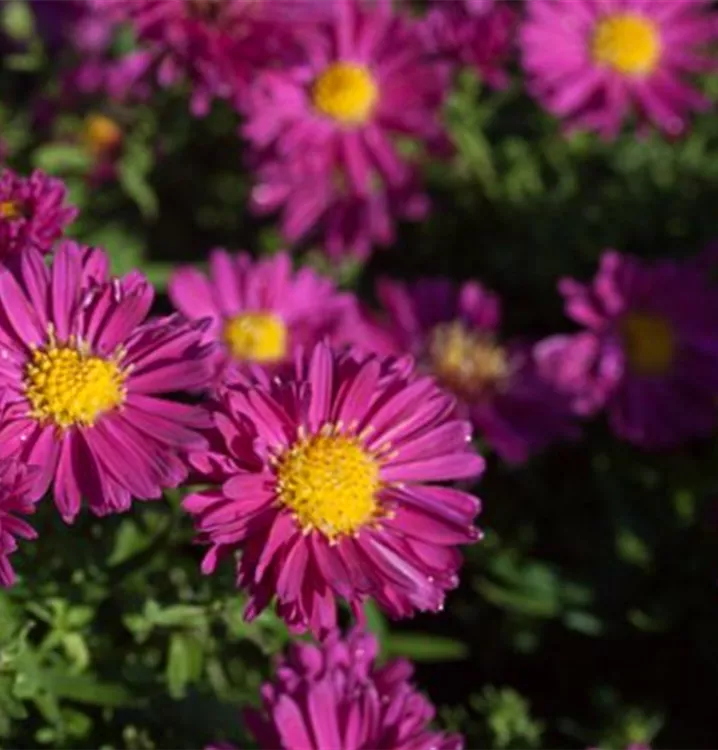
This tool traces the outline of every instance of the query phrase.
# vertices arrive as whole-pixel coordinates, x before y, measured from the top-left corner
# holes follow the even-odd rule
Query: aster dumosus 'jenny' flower
[[[378,647],[375,636],[354,630],[344,639],[338,631],[330,632],[319,645],[291,643],[287,656],[280,661],[274,681],[262,686],[263,711],[249,710],[245,713],[248,727],[263,750],[431,750],[462,750],[462,736],[436,731],[429,726],[435,715],[434,706],[412,685],[413,666],[405,660],[394,660],[379,668],[375,663]]]
[[[609,251],[603,255],[597,277],[588,285],[566,278],[558,286],[565,299],[567,315],[586,329],[582,333],[555,336],[543,341],[536,351],[542,371],[571,396],[578,414],[592,414],[605,406],[613,429],[622,438],[649,448],[668,447],[711,432],[716,426],[715,398],[718,388],[718,294],[699,265],[663,261],[646,265],[635,258]]]
[[[505,67],[511,54],[518,20],[518,15],[507,0],[434,0],[422,24],[424,37],[429,48],[433,53],[459,65],[470,67],[478,72],[489,85],[499,88],[507,85],[508,79]]]
[[[245,252],[233,256],[223,250],[214,250],[210,256],[208,276],[191,267],[177,269],[169,283],[169,296],[175,307],[189,319],[207,318],[213,321],[207,335],[218,342],[219,378],[224,377],[226,368],[253,362],[265,365],[279,365],[290,360],[296,347],[308,348],[324,338],[340,338],[345,327],[351,324],[356,308],[353,295],[338,292],[334,283],[309,268],[293,271],[291,257],[283,252],[273,257],[255,261]]]
[[[36,467],[30,467],[11,459],[0,459],[0,585],[7,587],[14,583],[15,575],[8,558],[17,548],[17,538],[28,540],[36,538],[37,534],[19,515],[27,515],[34,512],[34,505],[28,498]]]
[[[609,138],[615,137],[628,114],[633,112],[640,118],[671,134],[677,134],[685,128],[689,111],[707,109],[711,103],[685,80],[689,75],[715,69],[715,59],[707,47],[718,35],[716,15],[708,0],[612,0],[527,0],[527,16],[521,32],[523,63],[531,91],[548,110],[566,121],[568,126],[595,130]]]
[[[128,510],[132,499],[159,499],[164,488],[175,487],[188,475],[184,452],[201,448],[206,442],[196,430],[208,426],[203,410],[176,402],[162,394],[206,387],[210,377],[213,345],[203,343],[207,322],[186,322],[174,316],[145,321],[154,296],[153,288],[137,271],[117,280],[108,278],[108,260],[102,252],[66,242],[60,245],[49,269],[36,249],[25,250],[18,273],[0,269],[0,388],[4,393],[6,406],[0,422],[0,457],[10,457],[40,468],[32,486],[31,499],[39,499],[52,483],[57,506],[66,522],[71,522],[79,511],[82,497],[97,515]]]
[[[6,168],[0,176],[0,260],[6,261],[22,253],[30,247],[44,253],[50,253],[55,243],[63,234],[68,225],[74,220],[78,213],[76,208],[65,204],[67,190],[62,181],[51,177],[36,169],[29,177],[21,176]]]
[[[241,101],[246,87],[258,70],[270,61],[275,64],[289,53],[294,32],[293,25],[322,16],[308,2],[284,0],[91,0],[95,13],[130,25],[140,45],[139,50],[110,65],[108,84],[111,94],[124,97],[131,93],[144,95],[148,93],[148,84],[166,88],[189,82],[192,113],[204,116],[215,98]]]
[[[372,597],[393,617],[409,616],[416,610],[440,610],[447,590],[455,587],[461,558],[455,546],[475,541],[479,535],[472,522],[479,509],[479,500],[464,492],[433,483],[478,477],[485,463],[471,448],[469,424],[454,417],[455,400],[437,388],[432,378],[411,376],[409,363],[371,357],[356,359],[350,351],[339,355],[321,342],[306,356],[298,356],[294,373],[275,379],[259,368],[225,387],[213,411],[217,433],[213,452],[192,455],[193,466],[219,487],[188,496],[183,506],[193,516],[202,541],[211,545],[202,566],[205,573],[213,571],[220,556],[241,549],[236,582],[250,594],[245,616],[251,620],[276,597],[279,614],[296,633],[310,628],[315,634],[335,626],[337,596],[349,602],[358,616],[364,599]]]
[[[500,335],[501,306],[498,297],[472,280],[459,287],[447,279],[425,279],[407,284],[383,279],[377,285],[377,296],[382,306],[383,316],[368,315],[365,323],[356,332],[355,342],[364,349],[376,350],[387,355],[411,352],[426,371],[432,374],[459,399],[460,407],[473,423],[479,435],[507,462],[522,462],[557,439],[576,437],[577,431],[564,397],[536,370],[532,344],[515,341],[502,341]]]
[[[397,141],[410,138],[432,147],[445,143],[439,115],[447,89],[447,65],[432,59],[420,35],[419,25],[386,2],[363,3],[358,0],[340,0],[332,4],[332,22],[318,25],[297,39],[302,48],[296,60],[260,75],[251,91],[245,111],[247,119],[242,131],[254,149],[258,184],[252,195],[253,207],[263,211],[284,207],[283,229],[291,240],[308,233],[315,222],[336,241],[348,239],[344,251],[356,252],[351,242],[358,233],[362,244],[391,241],[394,207],[407,216],[427,199],[400,200],[416,193],[416,166],[401,155]],[[343,220],[356,225],[337,229],[334,208],[338,205],[345,209]],[[370,219],[362,233],[356,229],[357,217]],[[314,197],[306,188],[320,185]]]

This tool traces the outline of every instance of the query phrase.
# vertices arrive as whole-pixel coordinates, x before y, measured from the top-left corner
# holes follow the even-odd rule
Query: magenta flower
[[[393,660],[381,667],[376,665],[378,645],[374,636],[354,630],[343,640],[339,631],[332,631],[319,645],[291,643],[287,656],[279,662],[274,682],[262,686],[263,711],[246,710],[246,723],[262,750],[379,750],[462,750],[463,738],[459,735],[451,735],[429,728],[435,714],[434,706],[412,685],[413,666],[405,660]]]
[[[226,367],[253,362],[270,365],[288,362],[299,345],[306,349],[324,338],[339,340],[355,316],[356,304],[353,295],[339,292],[333,282],[307,267],[293,273],[290,255],[283,253],[256,262],[245,252],[232,256],[223,250],[215,250],[210,256],[210,273],[208,277],[192,267],[181,268],[175,272],[169,283],[169,296],[175,307],[189,319],[209,318],[212,322],[207,335],[218,342],[219,379],[224,378]]]
[[[284,163],[271,158],[263,162],[256,172],[257,185],[252,189],[250,206],[259,216],[281,211],[281,231],[288,242],[297,243],[306,238],[317,238],[328,256],[337,259],[349,254],[361,259],[368,258],[374,246],[388,247],[395,241],[395,220],[421,221],[429,212],[429,199],[419,186],[418,175],[414,174],[406,184],[396,188],[386,186],[374,189],[363,195],[350,189],[343,189],[334,177],[335,171],[331,164],[312,154],[307,157]]]
[[[210,377],[213,345],[202,343],[208,322],[186,322],[174,316],[144,322],[154,297],[151,285],[136,271],[120,279],[108,279],[108,260],[101,251],[62,242],[49,269],[38,251],[30,248],[22,254],[18,275],[0,269],[0,387],[4,393],[6,408],[0,419],[0,457],[10,457],[39,468],[29,498],[36,501],[53,483],[56,506],[68,524],[76,517],[83,497],[96,515],[128,510],[132,499],[160,498],[163,488],[176,487],[188,474],[184,453],[204,446],[205,442],[195,429],[207,427],[205,412],[161,395],[205,387]]]
[[[213,453],[201,452],[191,456],[195,468],[218,487],[186,497],[183,507],[194,516],[201,540],[211,546],[201,566],[206,574],[213,571],[220,556],[242,549],[236,584],[250,593],[245,616],[251,620],[276,597],[278,610],[293,632],[326,630],[336,625],[336,598],[346,599],[359,616],[362,602],[371,596],[393,617],[407,617],[417,610],[441,610],[446,590],[456,587],[460,556],[455,546],[475,541],[480,535],[471,523],[479,508],[478,500],[465,492],[432,484],[437,481],[465,479],[479,475],[485,462],[471,449],[469,425],[453,416],[454,400],[438,389],[431,378],[412,376],[407,362],[334,353],[324,344],[317,344],[310,356],[298,357],[294,374],[279,380],[260,370],[227,386],[215,407],[216,445]]]
[[[17,548],[17,538],[28,540],[36,538],[38,534],[24,521],[17,516],[34,513],[34,505],[28,498],[36,468],[28,468],[25,464],[9,459],[0,459],[0,586],[9,587],[15,582],[15,574],[8,558]]]
[[[433,53],[461,66],[467,66],[477,71],[485,82],[496,88],[503,88],[509,83],[505,68],[511,54],[514,41],[514,34],[519,16],[506,0],[453,0],[449,2],[434,0],[423,22],[423,32],[427,44]]]
[[[576,437],[577,430],[563,396],[538,373],[534,362],[532,345],[517,341],[502,341],[499,336],[501,313],[499,298],[476,282],[467,282],[460,289],[447,279],[424,279],[411,284],[382,280],[377,284],[377,296],[383,308],[384,317],[368,316],[363,326],[355,331],[355,343],[365,349],[387,355],[411,352],[424,370],[432,374],[458,398],[463,412],[473,423],[478,433],[506,461],[519,464],[557,439]]]
[[[259,68],[270,61],[274,64],[288,53],[293,35],[293,24],[301,23],[305,16],[314,20],[318,14],[309,3],[279,0],[263,0],[250,2],[244,0],[91,0],[95,13],[131,25],[141,49],[126,56],[111,66],[108,85],[112,94],[123,98],[129,94],[147,96],[154,86],[165,88],[190,83],[191,111],[196,115],[206,114],[214,98],[242,100],[245,89]]]
[[[615,138],[627,116],[632,113],[670,134],[677,134],[686,128],[687,115],[692,110],[707,110],[711,102],[687,82],[688,76],[715,69],[715,57],[711,56],[707,46],[717,37],[718,24],[709,0],[640,0],[615,0],[609,3],[602,0],[528,0],[528,15],[521,32],[523,63],[530,91],[551,113],[565,120],[569,127],[595,130],[607,138]]]
[[[37,169],[28,177],[22,177],[6,167],[0,176],[0,260],[6,261],[32,247],[42,253],[50,253],[55,243],[63,234],[68,225],[77,217],[77,208],[65,204],[66,189],[62,181],[50,177]]]
[[[302,54],[282,67],[259,76],[245,107],[247,119],[242,131],[259,156],[259,184],[254,196],[254,207],[285,207],[295,219],[284,217],[293,237],[307,233],[311,222],[331,222],[333,204],[367,207],[364,212],[374,223],[362,233],[366,239],[377,237],[380,242],[390,236],[393,204],[399,196],[415,193],[416,165],[400,153],[399,141],[411,139],[433,148],[446,144],[439,117],[447,86],[447,65],[431,59],[421,38],[418,25],[391,8],[389,2],[363,3],[358,0],[341,0],[332,4],[335,11],[330,24],[319,24],[300,38]],[[357,232],[328,228],[329,235],[350,237]],[[363,212],[356,210],[347,212],[349,222]],[[299,216],[307,210],[311,219]],[[318,183],[317,196],[310,194]],[[353,253],[352,245],[342,249]]]
[[[559,288],[565,299],[567,315],[585,328],[584,332],[550,337],[537,348],[537,356],[542,372],[572,397],[574,410],[580,414],[592,414],[606,406],[611,426],[620,437],[648,448],[662,448],[680,444],[687,439],[710,433],[716,426],[715,396],[718,391],[718,297],[699,266],[663,261],[650,265],[608,250],[602,257],[598,274],[589,286],[570,279],[561,280]]]

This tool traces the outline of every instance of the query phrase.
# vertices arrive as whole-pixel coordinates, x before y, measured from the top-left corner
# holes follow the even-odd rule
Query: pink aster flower
[[[663,261],[650,265],[612,251],[603,254],[596,278],[588,286],[567,278],[558,285],[565,301],[567,315],[585,328],[584,332],[550,337],[537,348],[537,358],[543,373],[571,396],[575,412],[586,415],[607,407],[610,425],[620,437],[648,448],[661,448],[679,444],[687,439],[710,433],[716,426],[715,395],[718,391],[718,297],[702,270],[695,265]]]
[[[262,370],[227,386],[213,410],[217,431],[215,451],[191,456],[195,468],[218,487],[186,497],[184,507],[193,516],[202,541],[210,545],[202,566],[205,574],[214,571],[218,558],[241,548],[236,584],[250,593],[245,616],[253,620],[276,596],[278,612],[294,633],[310,629],[316,634],[336,626],[336,598],[347,600],[359,617],[363,601],[372,596],[392,617],[405,617],[417,610],[441,610],[446,590],[456,587],[460,556],[455,546],[475,541],[479,535],[472,522],[480,507],[477,499],[462,491],[433,483],[479,476],[485,463],[471,448],[469,424],[454,417],[454,400],[437,388],[432,378],[411,376],[407,364],[370,356],[359,360],[350,353],[336,354],[322,342],[307,357],[298,356],[294,374],[281,379],[271,378]]]
[[[385,748],[396,750],[462,750],[464,741],[460,735],[452,735],[429,728],[435,714],[434,706],[412,685],[413,666],[405,660],[393,660],[381,667],[376,665],[378,645],[374,636],[353,629],[344,640],[338,631],[332,631],[319,645],[291,643],[287,656],[278,664],[275,680],[262,686],[263,711],[249,710],[245,712],[247,725],[262,750],[374,750]]]
[[[260,169],[258,195],[255,191],[254,205],[286,206],[303,230],[294,229],[293,234],[305,233],[311,221],[331,221],[331,204],[364,206],[375,223],[389,224],[393,196],[414,192],[416,166],[400,153],[399,141],[412,139],[434,148],[446,143],[439,116],[447,88],[447,66],[430,58],[417,24],[391,8],[388,2],[363,3],[358,0],[338,0],[330,24],[316,24],[312,30],[299,38],[303,50],[296,60],[258,77],[245,108],[247,119],[242,131],[259,156]],[[369,236],[388,235],[387,227],[367,231]],[[306,188],[319,186],[314,201]]]
[[[246,252],[231,256],[225,250],[215,250],[210,256],[210,277],[190,266],[176,271],[169,283],[169,296],[175,307],[189,319],[207,318],[212,321],[207,335],[218,342],[219,380],[226,376],[226,367],[253,362],[267,365],[288,363],[298,345],[306,349],[324,338],[338,339],[354,317],[356,307],[353,295],[339,292],[333,282],[309,268],[293,271],[290,256],[284,252],[255,262]]]
[[[498,297],[473,280],[458,288],[448,279],[424,279],[410,284],[381,280],[377,286],[377,296],[383,308],[383,317],[370,316],[360,328],[355,329],[355,343],[363,348],[387,355],[411,352],[424,370],[432,374],[459,399],[461,409],[473,423],[478,433],[506,461],[519,464],[557,439],[576,437],[577,431],[564,397],[538,373],[534,360],[532,344],[520,341],[503,341],[500,336],[501,307]]]
[[[22,254],[18,274],[0,268],[0,385],[7,405],[0,419],[0,457],[10,457],[39,468],[29,498],[40,499],[52,483],[57,507],[67,523],[77,517],[82,497],[96,515],[128,510],[132,499],[159,499],[164,488],[175,487],[188,475],[184,452],[201,448],[206,442],[195,429],[207,427],[204,411],[162,395],[206,386],[211,373],[212,345],[202,343],[207,325],[204,321],[187,323],[175,316],[145,321],[154,297],[152,286],[136,271],[120,279],[108,278],[108,260],[102,252],[65,242],[57,250],[51,268],[46,266],[40,253],[31,247]]]
[[[508,78],[505,68],[511,54],[518,15],[506,0],[434,0],[423,22],[423,31],[427,45],[433,53],[459,65],[474,68],[491,87],[502,88],[508,84]]]
[[[19,515],[27,515],[34,512],[34,504],[27,498],[34,476],[35,468],[28,468],[25,464],[9,459],[0,459],[0,586],[9,587],[15,582],[15,574],[8,558],[16,551],[18,538],[28,540],[36,538],[37,534]]]
[[[631,112],[669,134],[677,134],[685,128],[688,113],[692,110],[706,110],[711,102],[686,81],[691,75],[715,69],[715,58],[707,49],[718,33],[716,15],[709,0],[553,0],[528,0],[527,15],[521,33],[523,63],[531,92],[551,113],[565,120],[569,127],[593,129],[608,138],[616,137],[625,118]]]
[[[317,239],[328,256],[335,260],[349,254],[364,260],[370,255],[374,246],[390,246],[395,241],[395,220],[419,221],[429,213],[429,199],[419,186],[418,176],[414,174],[406,183],[398,187],[374,184],[367,194],[361,194],[335,178],[335,167],[315,155],[309,157],[286,162],[277,161],[273,158],[266,159],[256,173],[257,185],[252,189],[250,205],[256,214],[265,215],[279,210],[282,233],[289,243],[297,243],[304,239]]]
[[[63,234],[66,228],[77,217],[77,208],[65,204],[66,189],[62,181],[51,177],[38,170],[34,171],[29,177],[23,177],[6,168],[0,176],[0,260],[7,262],[11,257],[16,256],[29,248],[33,248],[43,253],[51,252],[55,243]]]

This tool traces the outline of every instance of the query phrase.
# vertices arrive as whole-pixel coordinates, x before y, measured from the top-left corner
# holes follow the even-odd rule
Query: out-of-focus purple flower
[[[68,225],[74,220],[78,213],[76,208],[65,204],[67,191],[62,181],[37,170],[28,177],[23,177],[6,167],[0,176],[0,261],[8,262],[11,258],[16,258],[29,248],[45,253],[51,252],[55,243],[63,234]]]
[[[565,399],[536,369],[532,344],[518,341],[502,341],[499,335],[501,312],[499,298],[474,281],[458,287],[447,279],[425,279],[409,284],[381,279],[377,286],[377,296],[382,306],[383,317],[369,317],[363,327],[356,329],[356,342],[364,348],[388,354],[412,353],[421,365],[457,396],[463,410],[471,419],[478,432],[505,461],[520,462],[557,439],[576,437],[577,429]]]
[[[707,48],[718,36],[716,13],[709,0],[612,0],[608,2],[601,0],[527,0],[527,15],[520,34],[524,68],[530,91],[549,112],[566,121],[567,127],[593,129],[606,138],[616,138],[627,115],[635,113],[642,122],[649,123],[670,134],[678,134],[686,128],[688,114],[693,110],[707,110],[711,102],[686,81],[691,75],[716,69],[716,59]]]
[[[111,35],[111,30],[108,25],[91,19],[90,6],[86,0],[31,0],[30,7],[34,17],[36,28],[51,52],[58,52],[65,44],[80,52],[98,51],[108,45]]]
[[[260,162],[255,174],[256,184],[251,193],[251,208],[259,215],[266,215],[279,211],[282,233],[289,243],[296,243],[304,239],[317,240],[324,251],[335,260],[349,254],[363,260],[368,257],[375,246],[389,247],[395,240],[395,224],[397,220],[418,221],[426,217],[429,210],[429,198],[421,188],[419,177],[414,171],[406,182],[398,186],[371,184],[367,192],[357,192],[341,176],[344,166],[342,160],[333,154],[327,154],[325,159],[310,154],[284,162],[271,155]]]
[[[311,3],[285,0],[89,0],[94,13],[117,24],[126,24],[131,26],[140,48],[105,66],[106,87],[113,96],[124,98],[129,96],[146,97],[155,87],[164,88],[188,84],[192,112],[198,116],[206,114],[215,98],[242,101],[246,87],[264,65],[277,65],[289,52],[297,26],[302,27],[307,19],[315,20],[323,15]]]
[[[371,356],[356,357],[352,351],[338,354],[322,343],[309,352],[297,358],[294,372],[275,378],[259,367],[225,386],[213,409],[216,435],[212,449],[190,456],[198,475],[216,487],[187,496],[183,506],[194,518],[200,541],[210,545],[201,568],[211,574],[220,559],[241,550],[237,565],[237,585],[250,593],[245,618],[252,620],[276,598],[277,610],[293,632],[321,633],[337,625],[336,600],[346,600],[359,618],[365,601],[371,597],[394,618],[441,609],[447,591],[457,586],[461,558],[457,546],[474,542],[481,536],[472,523],[480,507],[477,497],[436,483],[473,478],[481,473],[485,463],[472,447],[470,425],[454,415],[454,399],[437,387],[432,378],[414,376],[407,364]]]
[[[258,185],[253,194],[253,206],[259,210],[284,207],[282,225],[289,238],[298,238],[320,225],[337,251],[365,255],[370,243],[391,241],[394,212],[407,216],[423,213],[427,199],[416,192],[416,166],[398,149],[398,141],[412,139],[430,148],[446,144],[438,114],[447,91],[447,65],[431,59],[420,37],[418,25],[385,2],[363,3],[358,0],[337,0],[330,24],[318,24],[298,39],[301,49],[297,59],[259,76],[245,107],[247,119],[242,132],[258,155]]]
[[[612,427],[620,437],[648,448],[663,448],[677,445],[688,439],[709,434],[716,426],[716,395],[718,391],[718,296],[703,269],[693,263],[679,264],[668,260],[646,265],[635,258],[607,250],[602,257],[598,273],[591,284],[583,284],[571,279],[563,279],[558,287],[564,297],[567,315],[585,328],[581,333],[554,336],[546,340],[536,349],[541,372],[572,398],[574,408],[578,414],[592,414],[605,406]]]
[[[471,67],[476,70],[489,85],[500,88],[508,84],[508,77],[505,69],[513,48],[515,31],[518,23],[518,14],[507,0],[434,0],[422,24],[424,38],[432,53],[458,65]]]
[[[338,631],[332,632],[317,645],[298,643],[291,644],[287,656],[278,664],[275,680],[262,686],[263,711],[249,710],[245,712],[246,723],[262,750],[373,750],[381,748],[396,750],[461,750],[464,745],[461,735],[443,733],[430,727],[436,710],[411,682],[414,667],[406,660],[393,660],[381,667],[376,665],[378,645],[374,636],[354,630],[344,639]]]

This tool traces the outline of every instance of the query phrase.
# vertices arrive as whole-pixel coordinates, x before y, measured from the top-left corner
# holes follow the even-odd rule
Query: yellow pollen
[[[248,312],[233,317],[226,322],[224,330],[224,340],[235,359],[259,362],[274,362],[283,359],[287,352],[287,331],[286,326],[280,317],[271,313],[261,312]]]
[[[621,322],[620,328],[625,348],[629,366],[634,373],[649,376],[664,375],[669,372],[675,358],[676,350],[676,344],[674,332],[671,324],[665,317],[651,313],[633,312],[627,314]]]
[[[660,32],[653,22],[641,15],[630,13],[622,13],[608,16],[598,22],[593,35],[591,52],[593,60],[597,63],[611,68],[622,74],[639,76],[651,73],[657,66],[661,52]]]
[[[483,332],[469,330],[459,321],[437,325],[430,335],[428,351],[433,372],[441,382],[456,393],[466,398],[477,398],[506,377],[511,369],[504,349],[495,343],[491,336]]]
[[[23,214],[22,206],[19,201],[13,200],[9,200],[0,202],[0,218],[10,220],[21,218]]]
[[[122,131],[118,125],[110,118],[105,115],[96,113],[87,116],[84,125],[83,139],[89,151],[95,155],[101,155],[113,149],[118,146],[122,139]]]
[[[329,538],[354,533],[375,519],[379,511],[377,494],[381,486],[379,464],[376,458],[364,449],[357,437],[333,434],[331,428],[297,441],[279,457],[277,465],[277,488],[279,501],[293,512],[299,525],[306,531],[317,530]]]
[[[73,338],[66,344],[58,344],[51,330],[48,345],[33,350],[31,359],[26,366],[24,379],[25,395],[31,405],[30,416],[42,421],[48,421],[63,429],[75,426],[92,426],[101,415],[122,405],[126,396],[124,382],[127,372],[122,370],[118,362],[123,353],[120,349],[110,360],[91,355],[85,347],[77,344]]]
[[[314,105],[321,113],[345,125],[359,125],[364,123],[370,118],[378,99],[378,88],[372,75],[366,67],[358,64],[341,62],[330,65],[314,82],[312,94]]]

